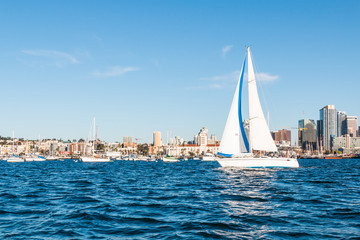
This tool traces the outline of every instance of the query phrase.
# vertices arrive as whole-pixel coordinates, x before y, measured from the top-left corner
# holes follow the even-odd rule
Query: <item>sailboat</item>
[[[93,134],[92,141],[88,141],[91,142],[91,155],[87,156],[81,156],[81,161],[84,162],[111,162],[111,159],[109,158],[104,158],[95,154],[95,141],[97,141],[95,133],[96,124],[95,123],[95,119],[94,117],[93,124]],[[85,148],[84,146],[84,150],[85,152]]]
[[[12,156],[11,156],[5,160],[8,162],[24,162],[24,159],[19,156],[15,155],[15,149],[14,145],[15,143],[14,130],[13,132],[13,136],[12,151]]]
[[[37,146],[38,150],[38,153],[34,153],[26,156],[24,157],[26,162],[44,161],[46,161],[46,158],[40,155],[39,151],[40,147],[40,136],[39,134],[39,138]]]
[[[230,110],[222,137],[218,153],[218,162],[223,167],[256,168],[272,168],[276,167],[291,168],[295,168],[299,167],[297,159],[291,158],[283,158],[275,156],[259,156],[263,153],[273,153],[277,152],[277,148],[272,138],[262,110],[258,94],[254,70],[250,50],[248,46],[247,51],[235,92]],[[241,105],[242,107],[242,89],[244,78],[245,66],[247,62],[248,100],[249,119],[248,122],[248,134],[246,134],[243,119]]]

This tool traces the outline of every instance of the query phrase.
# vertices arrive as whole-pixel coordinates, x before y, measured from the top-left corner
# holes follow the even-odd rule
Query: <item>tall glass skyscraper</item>
[[[332,146],[331,142],[333,138],[337,136],[338,131],[337,116],[337,112],[334,105],[328,105],[320,109],[320,123],[321,131],[318,131],[323,135],[318,137],[323,141],[319,143],[319,145],[324,147],[324,150],[331,150]]]
[[[338,124],[337,136],[340,137],[346,134],[347,134],[347,123],[346,118],[347,120],[347,114],[345,112],[339,111],[337,113],[337,126]]]
[[[317,138],[316,140],[317,132],[316,125],[314,120],[308,119],[301,119],[303,120],[299,120],[299,136],[298,134],[299,140],[299,145],[301,146],[302,150],[307,150],[312,151],[317,149],[316,142],[317,144]]]
[[[356,116],[347,116],[346,120],[347,130],[347,134],[351,135],[349,136],[352,137],[356,137],[357,135],[358,121],[358,117]]]

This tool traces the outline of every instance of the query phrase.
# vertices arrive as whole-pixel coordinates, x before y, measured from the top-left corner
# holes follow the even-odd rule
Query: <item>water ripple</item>
[[[255,170],[221,169],[216,162],[183,162],[172,164],[153,162],[132,162],[120,161],[112,163],[78,163],[70,161],[36,162],[16,164],[1,162],[0,185],[0,237],[12,239],[201,239],[340,239],[360,238],[360,188],[358,182],[360,174],[360,160],[305,160],[300,160],[301,169],[259,169]]]

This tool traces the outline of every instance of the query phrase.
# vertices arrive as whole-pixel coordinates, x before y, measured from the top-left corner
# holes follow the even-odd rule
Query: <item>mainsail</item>
[[[247,50],[248,60],[248,84],[249,106],[249,126],[250,133],[249,135],[251,147],[252,150],[266,151],[271,152],[276,152],[277,148],[272,138],[263,113],[258,94],[254,70],[251,57],[250,49],[249,46]]]

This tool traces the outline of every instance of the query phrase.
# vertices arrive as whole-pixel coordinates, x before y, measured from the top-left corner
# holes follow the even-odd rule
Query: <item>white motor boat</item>
[[[166,156],[168,157],[163,157],[160,159],[164,162],[178,162],[181,161],[177,158],[173,157],[170,157]]]
[[[94,157],[92,156],[86,157],[88,156],[84,156],[80,158],[82,162],[111,162],[113,161],[109,158]]]
[[[20,157],[15,155],[14,153],[13,155],[6,159],[4,159],[8,162],[14,163],[17,162],[25,162],[23,158]]]

